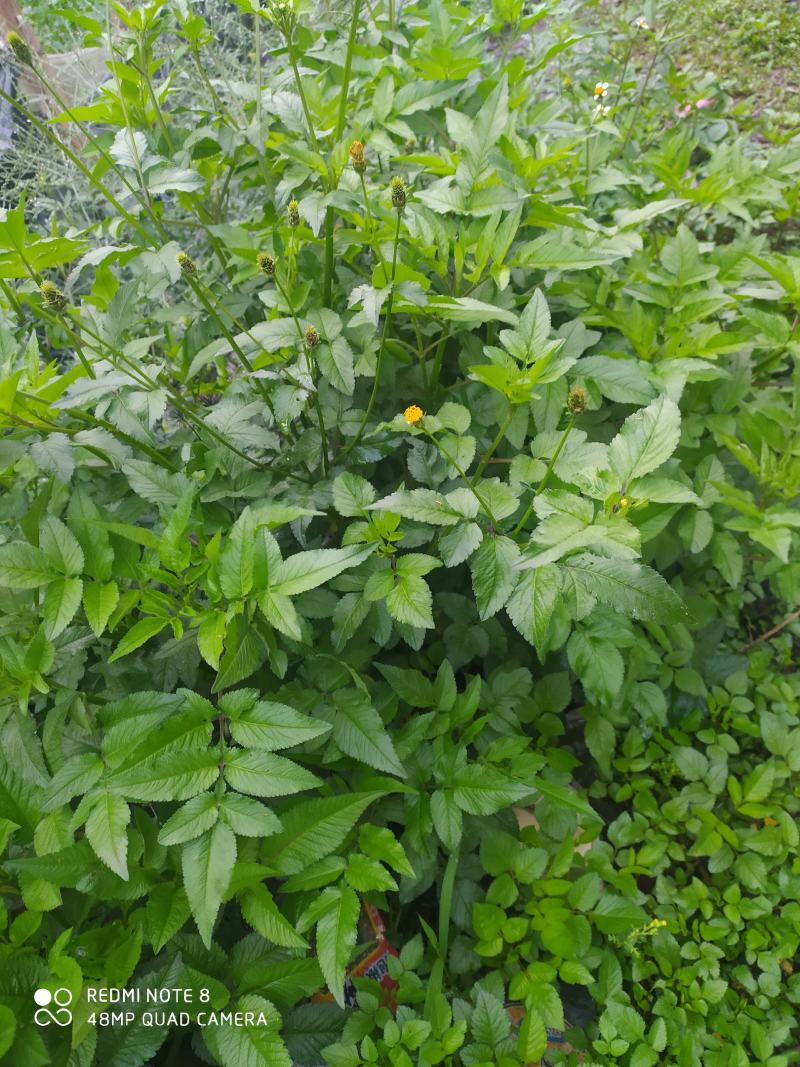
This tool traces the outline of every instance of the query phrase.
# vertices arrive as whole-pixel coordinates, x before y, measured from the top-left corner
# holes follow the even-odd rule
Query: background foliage
[[[112,49],[111,77],[92,102],[46,122],[29,112],[26,136],[65,160],[68,188],[43,191],[36,177],[0,222],[0,453],[1,879],[0,1055],[14,1067],[215,1063],[225,1066],[528,1065],[544,1053],[548,1028],[566,1031],[573,1050],[549,1051],[553,1063],[729,1067],[796,1063],[800,917],[798,847],[797,533],[800,273],[795,228],[800,150],[783,120],[740,123],[726,87],[681,66],[680,11],[419,3],[334,8],[241,1],[218,22],[222,5],[159,0],[139,7],[64,11],[71,32]],[[81,990],[101,986],[188,988],[218,1009],[260,1012],[262,1026],[95,1026]],[[362,978],[356,1008],[344,1002],[362,898],[383,911],[395,946],[396,1011]],[[68,987],[77,1005],[71,1028],[35,1028],[32,991]],[[523,1004],[523,1024],[513,1026],[505,1002]]]

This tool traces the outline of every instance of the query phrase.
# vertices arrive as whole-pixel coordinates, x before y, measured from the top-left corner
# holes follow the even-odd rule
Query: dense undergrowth
[[[89,45],[112,35],[113,76],[92,102],[51,123],[22,115],[44,152],[63,155],[67,186],[23,194],[0,222],[0,721],[0,1055],[12,1067],[211,1063],[226,1067],[523,1066],[546,1054],[550,1063],[740,1067],[797,1063],[800,909],[797,540],[800,273],[795,229],[800,145],[769,147],[737,126],[726,91],[680,74],[666,9],[583,18],[570,4],[365,3],[343,9],[237,0],[237,9],[163,1],[74,20]],[[182,989],[184,1018],[106,1025],[89,989]],[[348,974],[362,947],[364,901],[376,906],[400,955],[386,961],[394,991]],[[34,1024],[34,990],[69,991],[73,1018],[68,1028]],[[252,1013],[248,1025],[202,1025],[208,1011]],[[12,40],[20,67],[40,67],[20,40]]]

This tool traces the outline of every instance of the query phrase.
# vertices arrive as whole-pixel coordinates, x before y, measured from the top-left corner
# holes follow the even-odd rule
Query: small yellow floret
[[[420,422],[424,415],[423,411],[417,404],[412,404],[405,409],[403,413],[404,417],[409,424],[414,425]]]

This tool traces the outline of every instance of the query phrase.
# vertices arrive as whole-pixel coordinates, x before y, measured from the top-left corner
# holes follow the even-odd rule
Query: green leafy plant
[[[327,5],[237,0],[234,8],[156,0],[63,12],[68,24],[110,51],[109,79],[84,107],[68,107],[36,54],[15,48],[18,65],[61,109],[51,121],[0,87],[40,143],[63,156],[71,190],[21,190],[0,223],[0,1060],[14,1067],[215,1063],[225,1067],[433,1067],[525,1067],[534,1062],[722,1067],[750,1062],[789,1067],[797,1047],[797,677],[798,312],[796,140],[773,148],[743,136],[719,95],[687,114],[670,10],[603,15],[578,5],[410,3]],[[69,994],[71,1027],[38,1025],[34,992]],[[360,975],[358,963],[376,952],[393,985]],[[386,931],[364,928],[371,907],[383,914]]]

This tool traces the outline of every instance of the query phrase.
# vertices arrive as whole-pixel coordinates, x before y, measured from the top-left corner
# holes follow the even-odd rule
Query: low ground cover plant
[[[0,87],[21,118],[18,133],[69,176],[64,190],[22,186],[0,221],[0,896],[0,1062],[17,1067],[209,1063],[230,1067],[525,1067],[539,1061],[634,1067],[788,1067],[798,1048],[800,686],[794,664],[800,612],[797,537],[800,273],[795,224],[800,148],[791,136],[775,147],[739,129],[719,83],[692,84],[675,62],[669,9],[599,14],[568,4],[353,3],[345,9],[287,2],[157,0],[61,13],[86,44],[110,48],[110,78],[87,105],[68,107],[23,36],[10,35],[8,55],[51,95],[52,120]],[[33,1018],[57,993],[70,1005],[68,1027]]]

